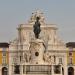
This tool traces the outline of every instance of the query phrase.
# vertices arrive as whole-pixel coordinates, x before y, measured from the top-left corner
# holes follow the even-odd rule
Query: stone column
[[[26,64],[24,68],[25,74],[23,75],[26,75],[26,66],[27,68]]]
[[[62,66],[60,66],[61,71],[60,69],[60,71],[61,75],[63,74],[62,70]]]
[[[12,75],[13,70],[12,59],[12,53],[11,56],[9,52],[9,61],[12,61],[10,62],[9,63],[8,74],[8,75]],[[10,49],[9,48],[9,50],[10,50]]]
[[[65,65],[64,70],[64,75],[68,75],[67,65],[66,67]]]
[[[74,75],[75,75],[75,65],[74,67]]]
[[[0,75],[2,75],[2,66],[0,66]]]
[[[51,75],[54,75],[54,65],[51,65]]]
[[[10,69],[9,70],[10,74],[8,75],[13,75],[14,73],[14,65],[9,66],[12,68]]]
[[[54,64],[54,58],[55,57],[51,56],[51,64]]]
[[[67,54],[65,52],[64,61],[65,59],[64,64],[64,75],[68,75],[67,64]]]
[[[51,65],[49,65],[48,74],[49,75],[51,75]]]
[[[23,75],[23,65],[20,65],[20,75]]]

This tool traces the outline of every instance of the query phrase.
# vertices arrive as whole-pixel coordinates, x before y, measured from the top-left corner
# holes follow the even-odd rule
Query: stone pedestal
[[[39,39],[34,39],[36,40],[32,40],[30,43],[30,48],[31,58],[31,62],[29,63],[34,64],[43,64],[44,63],[43,58],[44,51],[45,49],[43,40]]]

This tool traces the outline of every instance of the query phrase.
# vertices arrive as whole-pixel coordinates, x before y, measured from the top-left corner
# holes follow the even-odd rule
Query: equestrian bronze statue
[[[39,21],[40,18],[38,17],[36,17],[36,21],[33,27],[34,35],[35,33],[35,38],[39,39],[37,38],[39,38],[40,31],[41,33],[40,25],[41,25]]]

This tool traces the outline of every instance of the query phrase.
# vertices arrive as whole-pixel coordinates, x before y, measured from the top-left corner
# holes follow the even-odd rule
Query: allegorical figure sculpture
[[[36,21],[33,27],[35,29],[33,29],[35,36],[35,38],[39,38],[39,35],[41,31],[40,26],[41,25],[39,21],[40,18],[38,17],[36,17]]]

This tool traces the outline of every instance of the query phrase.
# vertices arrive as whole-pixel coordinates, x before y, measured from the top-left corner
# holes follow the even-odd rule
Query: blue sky
[[[42,10],[48,23],[53,23],[58,25],[56,26],[60,29],[58,31],[59,35],[61,38],[62,39],[66,42],[73,41],[75,41],[75,0],[0,0],[0,42],[8,42],[13,39],[16,38],[17,34],[17,32],[16,28],[17,28],[19,24],[27,22],[30,17],[32,12],[33,12],[37,9],[38,9]]]

